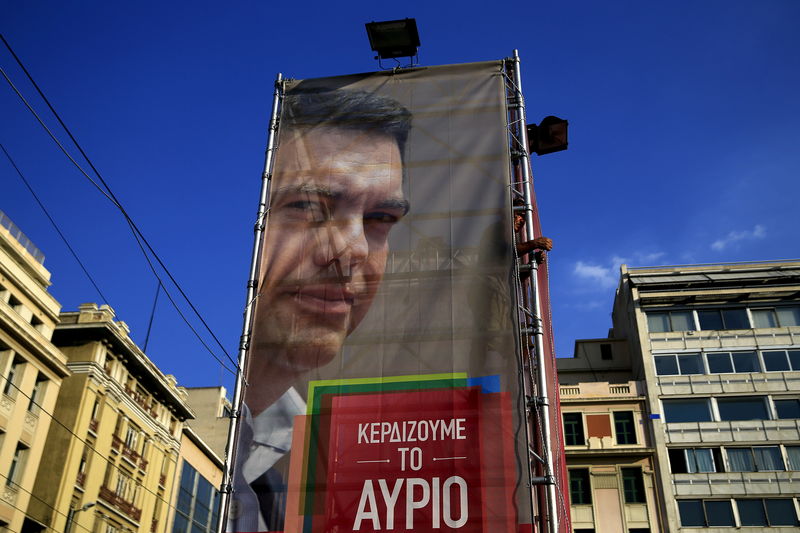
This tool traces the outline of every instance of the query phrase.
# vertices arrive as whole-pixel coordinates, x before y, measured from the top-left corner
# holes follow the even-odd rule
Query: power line
[[[0,38],[15,60],[59,123],[105,188],[104,190],[88,175],[66,151],[38,116],[30,105],[25,102],[26,106],[37,118],[42,126],[47,130],[51,137],[79,170],[88,179],[120,210],[135,236],[138,236],[167,275],[191,309],[237,371],[241,371],[237,362],[231,356],[182,288],[116,197],[110,187],[76,139],[22,62],[3,35],[0,33]],[[3,75],[21,99],[25,101],[23,97],[3,71]],[[161,281],[156,271],[148,260],[154,275]],[[165,293],[176,307],[177,306],[164,287]],[[142,248],[143,254],[147,255]]]
[[[107,299],[90,273],[78,256],[57,224],[17,165],[2,143],[0,143],[0,147],[24,184],[32,195],[37,203],[53,226],[56,231],[66,246],[105,304],[109,303]]]
[[[0,477],[6,480],[6,485],[13,485],[17,488],[43,504],[56,513],[62,516],[68,517],[68,516],[49,503],[23,487],[6,476],[0,473]],[[24,510],[4,500],[4,503],[23,513],[27,517],[28,515],[27,510]],[[79,524],[78,525],[89,533],[92,533],[92,530]],[[48,529],[55,531],[55,527],[51,526],[44,526]],[[6,529],[6,533],[12,531]]]

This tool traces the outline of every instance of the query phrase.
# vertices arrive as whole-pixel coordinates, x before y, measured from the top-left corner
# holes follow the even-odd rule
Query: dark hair
[[[410,111],[392,98],[361,90],[331,89],[298,89],[287,91],[284,96],[281,123],[281,127],[286,128],[319,126],[323,125],[332,127],[381,133],[390,136],[397,142],[403,161],[405,160],[405,146],[407,141],[412,119]]]

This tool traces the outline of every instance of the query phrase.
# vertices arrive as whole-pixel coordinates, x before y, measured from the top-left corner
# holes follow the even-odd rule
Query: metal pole
[[[532,295],[530,304],[533,312],[534,344],[537,370],[538,408],[541,424],[541,436],[544,444],[545,476],[547,480],[547,498],[549,533],[558,533],[558,515],[551,440],[552,431],[547,384],[547,376],[545,370],[545,358],[543,338],[543,328],[537,278],[538,265],[532,259],[531,266],[530,286]],[[528,149],[525,106],[522,90],[519,53],[515,48],[513,55],[513,72],[519,106],[521,154],[521,165],[523,176],[522,185],[525,207],[526,234],[530,237],[534,234],[533,216],[531,205],[531,170]]]
[[[259,259],[262,239],[268,207],[275,143],[278,126],[278,114],[283,93],[283,75],[279,73],[276,78],[265,157],[264,169],[261,177],[262,183],[254,232],[254,241],[252,251],[243,324],[238,353],[238,365],[232,404],[232,411],[226,448],[220,499],[220,519],[217,529],[217,533],[224,533],[227,527],[228,511],[232,488],[233,470],[236,460],[237,432],[245,388],[244,374],[247,364],[252,319],[258,286]]]

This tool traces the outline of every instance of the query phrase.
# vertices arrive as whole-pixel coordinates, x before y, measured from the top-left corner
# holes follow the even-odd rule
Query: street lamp
[[[85,504],[81,507],[76,509],[71,507],[68,512],[67,517],[64,533],[70,533],[74,516],[79,512],[85,511],[92,507],[96,505],[96,502],[92,502]]]

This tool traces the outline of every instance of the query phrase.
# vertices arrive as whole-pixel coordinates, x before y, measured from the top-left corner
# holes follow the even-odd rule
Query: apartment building
[[[130,338],[127,324],[116,320],[113,310],[106,305],[82,304],[78,311],[62,313],[52,339],[66,357],[71,376],[64,380],[53,413],[59,424],[51,424],[44,453],[33,490],[34,499],[29,506],[29,515],[49,529],[71,533],[159,533],[166,531],[172,515],[184,422],[194,415],[186,402],[186,393],[178,386],[174,377],[163,374]]]
[[[610,338],[628,340],[633,380],[644,381],[647,393],[642,418],[652,420],[652,445],[655,449],[655,480],[662,495],[662,512],[669,531],[753,532],[798,530],[800,483],[800,262],[762,262],[741,264],[692,265],[651,268],[623,268],[612,315],[613,329]]]
[[[661,526],[653,444],[647,412],[645,381],[634,379],[628,343],[623,339],[592,339],[576,341],[574,358],[557,359],[567,468],[569,481],[570,513],[575,533],[639,533],[668,531]]]
[[[60,305],[48,291],[50,284],[50,274],[43,265],[44,257],[41,252],[4,213],[0,210],[0,390],[0,517],[0,531],[27,532],[40,530],[42,526],[26,516],[32,500],[31,494],[51,421],[48,415],[54,408],[62,380],[69,375],[65,357],[50,341],[57,323]]]
[[[219,491],[222,481],[223,461],[200,436],[192,427],[184,426],[178,468],[179,475],[178,486],[172,505],[174,510],[171,526],[165,530],[174,533],[216,533],[220,517],[220,502]]]
[[[225,458],[225,450],[230,426],[231,404],[225,388],[221,386],[215,387],[192,387],[186,388],[188,402],[196,417],[187,423],[218,457]]]

